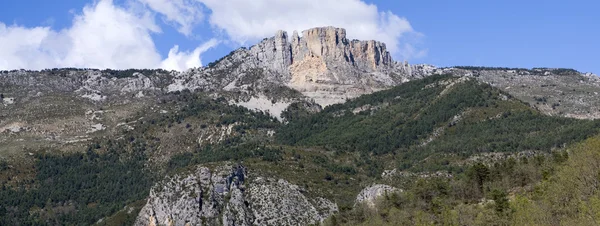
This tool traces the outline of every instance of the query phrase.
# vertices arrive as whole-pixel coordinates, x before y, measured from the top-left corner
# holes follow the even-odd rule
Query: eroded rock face
[[[140,212],[136,221],[135,225],[210,225],[214,224],[233,225],[303,225],[320,223],[326,218],[337,211],[337,206],[330,201],[322,198],[312,199],[303,195],[298,187],[285,181],[259,177],[255,178],[249,178],[244,167],[226,163],[212,169],[207,167],[199,166],[191,172],[171,176],[154,186],[150,193],[147,203]]]
[[[362,190],[357,196],[355,202],[356,204],[360,204],[363,203],[372,208],[376,207],[375,206],[375,203],[378,198],[386,195],[390,195],[393,193],[398,192],[402,192],[402,190],[388,185],[380,184],[375,184],[373,185],[368,187]]]
[[[347,99],[374,92],[416,78],[424,77],[431,71],[431,67],[394,62],[384,43],[373,40],[369,41],[349,40],[346,36],[346,32],[344,28],[320,27],[303,31],[301,36],[295,31],[291,37],[284,31],[278,31],[272,38],[267,38],[248,49],[240,49],[233,52],[208,68],[203,68],[187,72],[177,76],[182,81],[171,86],[169,90],[201,88],[207,90],[211,90],[224,88],[231,91],[247,92],[248,84],[241,83],[256,69],[260,69],[263,76],[254,76],[254,90],[266,89],[274,84],[283,85],[302,92],[307,98],[312,99],[323,106],[342,102]],[[214,78],[221,78],[218,82]]]
[[[224,165],[212,170],[206,167],[198,167],[192,173],[185,175],[175,175],[154,186],[150,193],[147,203],[140,212],[136,221],[136,225],[200,225],[210,223],[215,223],[220,221],[219,216],[223,213],[223,218],[230,217],[232,209],[238,210],[237,215],[231,223],[244,225],[243,222],[251,221],[251,216],[247,214],[248,210],[239,199],[240,189],[243,189],[245,169],[241,167],[234,167],[231,165]]]
[[[277,180],[264,178],[257,178],[249,187],[249,202],[255,217],[254,224],[261,225],[307,225],[320,223],[330,215],[338,211],[337,205],[326,199],[318,198],[313,200],[306,197],[302,194],[300,188],[296,185],[291,184],[282,179]]]

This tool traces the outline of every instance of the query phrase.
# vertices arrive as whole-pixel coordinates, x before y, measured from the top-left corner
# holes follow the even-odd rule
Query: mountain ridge
[[[342,29],[328,27],[311,30],[301,37],[280,32],[250,48],[240,48],[206,67],[180,72],[157,70],[114,70],[66,69],[1,72],[0,77],[0,184],[1,224],[94,224],[183,225],[187,222],[202,224],[327,224],[363,222],[371,209],[387,203],[381,210],[394,208],[402,215],[389,212],[369,216],[398,217],[389,223],[422,221],[440,223],[460,212],[460,224],[477,221],[484,225],[508,219],[500,213],[508,208],[490,202],[502,203],[508,192],[531,191],[536,183],[551,175],[553,167],[569,155],[569,146],[598,133],[598,114],[600,86],[596,77],[569,69],[536,68],[529,69],[469,67],[438,68],[393,61],[385,52],[384,43],[349,41]],[[456,212],[440,213],[440,208]],[[482,214],[490,219],[479,219]]]

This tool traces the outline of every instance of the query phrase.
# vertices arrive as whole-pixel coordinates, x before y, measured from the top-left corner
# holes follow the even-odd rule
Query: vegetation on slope
[[[307,106],[294,105],[287,114],[288,123],[283,124],[263,113],[229,105],[226,101],[188,92],[178,92],[161,99],[161,105],[173,107],[168,113],[135,116],[135,129],[97,141],[79,153],[66,154],[58,150],[41,150],[36,153],[35,180],[18,186],[11,186],[3,182],[0,194],[0,225],[92,224],[103,218],[112,224],[131,224],[153,181],[166,173],[180,170],[192,165],[228,161],[241,162],[255,174],[285,179],[303,188],[310,195],[329,198],[339,205],[340,213],[327,221],[331,225],[346,224],[390,224],[507,225],[530,221],[535,224],[582,223],[581,213],[595,213],[596,191],[586,188],[595,186],[595,178],[568,177],[577,173],[597,176],[598,172],[579,168],[578,164],[590,164],[600,162],[593,156],[577,157],[577,153],[586,153],[595,143],[579,146],[570,151],[570,158],[563,149],[570,144],[582,141],[598,133],[598,122],[545,116],[505,93],[477,81],[446,76],[433,76],[325,108],[317,113],[306,110]],[[404,192],[382,198],[375,209],[353,204],[356,194],[363,188],[374,183],[383,183],[402,188]],[[198,142],[200,136],[211,128],[221,131],[231,128],[231,134],[215,141]],[[547,198],[561,189],[582,191],[563,199]],[[383,170],[397,170],[407,175],[382,178]],[[150,164],[156,157],[167,157],[164,168]],[[482,158],[488,153],[504,153],[505,158]],[[137,207],[128,215],[125,207]],[[269,131],[275,131],[275,138],[268,137]],[[564,182],[574,187],[559,187]],[[448,176],[433,175],[439,171]],[[0,170],[7,168],[5,164],[0,164]]]
[[[430,156],[443,153],[465,157],[475,154],[491,152],[509,152],[540,151],[548,153],[553,149],[564,147],[565,144],[580,141],[598,132],[598,122],[546,116],[528,107],[523,103],[492,87],[472,80],[463,81],[447,76],[433,76],[425,79],[407,83],[389,90],[363,96],[349,102],[328,107],[321,112],[292,121],[278,130],[276,137],[280,143],[297,146],[323,146],[336,151],[395,156],[400,169],[408,169],[417,163],[423,168],[420,161]]]
[[[594,137],[574,146],[567,152],[557,152],[552,155],[518,159],[512,158],[497,162],[492,165],[476,164],[470,167],[467,171],[452,178],[418,178],[402,192],[390,194],[378,199],[374,208],[360,204],[350,211],[341,213],[328,219],[326,225],[596,225],[600,223],[600,193],[597,186],[600,181],[598,177],[600,170],[600,137]]]
[[[196,143],[198,133],[192,129],[201,130],[202,126],[224,127],[235,125],[234,129],[239,136],[231,139],[240,142],[250,139],[256,134],[258,129],[267,129],[278,125],[276,120],[263,113],[252,112],[244,108],[230,105],[223,99],[210,99],[201,94],[182,92],[165,97],[162,105],[174,105],[176,110],[168,114],[147,114],[144,118],[133,121],[135,129],[131,131],[124,130],[121,134],[93,141],[88,148],[74,153],[66,153],[61,150],[50,149],[35,151],[35,181],[26,180],[15,185],[9,181],[0,181],[0,225],[89,225],[115,213],[132,212],[128,210],[122,211],[128,205],[139,206],[139,200],[145,199],[156,178],[162,178],[161,167],[147,164],[153,157],[165,155],[158,151],[162,148],[179,149],[183,146]],[[119,224],[132,224],[135,219],[135,211],[131,214],[121,214]],[[178,136],[176,142],[168,142],[169,133],[175,132],[184,128],[184,136]],[[3,162],[0,166],[0,171],[8,170],[8,164]],[[202,162],[222,160],[216,155]],[[230,138],[221,145],[229,146]]]

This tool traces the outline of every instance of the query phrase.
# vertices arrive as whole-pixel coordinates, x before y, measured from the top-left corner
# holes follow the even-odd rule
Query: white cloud
[[[168,22],[174,23],[178,26],[178,31],[187,36],[190,36],[195,25],[196,25],[203,21],[203,16],[202,8],[199,3],[194,0],[137,0],[139,1],[147,6],[154,11],[158,12],[164,16],[164,20]]]
[[[171,49],[168,58],[163,60],[155,47],[151,34],[161,32],[160,28],[154,21],[153,15],[148,11],[138,12],[114,5],[112,0],[99,0],[94,4],[85,6],[81,14],[74,17],[72,26],[60,31],[55,31],[48,27],[38,27],[30,28],[13,25],[8,27],[0,21],[0,69],[39,69],[59,67],[113,68],[117,69],[136,68],[156,68],[167,65],[172,69],[184,70],[188,67],[196,67],[201,66],[200,54],[215,44],[214,40],[209,41],[209,45],[202,45],[191,53],[185,52],[179,52],[177,46]]]
[[[168,70],[173,70],[182,71],[193,67],[197,67],[202,64],[200,57],[201,54],[211,48],[215,47],[219,43],[216,39],[212,39],[198,47],[192,52],[179,52],[179,47],[177,45],[170,49],[168,56],[168,58],[164,60],[161,64],[161,68]]]
[[[424,56],[427,52],[416,47],[422,35],[414,30],[406,19],[398,16],[392,12],[379,10],[377,6],[358,0],[305,0],[301,1],[289,0],[126,0],[127,6],[114,5],[112,0],[95,0],[93,4],[85,6],[80,13],[74,12],[73,25],[62,30],[55,30],[46,26],[34,27],[0,24],[0,69],[38,69],[58,67],[124,68],[162,68],[180,70],[201,66],[200,54],[219,43],[214,39],[202,44],[192,51],[179,51],[179,46],[175,45],[170,51],[166,59],[162,58],[156,49],[152,35],[163,31],[155,21],[156,15],[160,15],[166,23],[174,27],[181,33],[189,37],[194,35],[193,30],[199,24],[206,22],[204,11],[216,35],[223,33],[229,40],[242,45],[250,44],[263,38],[273,36],[276,30],[299,31],[320,26],[333,26],[347,28],[348,38],[368,40],[372,39],[385,42],[394,56],[405,59]]]
[[[37,27],[28,29],[20,27],[8,27],[4,24],[0,23],[0,44],[0,68],[8,69],[19,68],[28,68],[32,66],[36,68],[45,67],[49,65],[53,65],[55,60],[52,56],[54,54],[48,49],[44,48],[44,44],[49,37],[54,36],[53,31],[46,27]]]
[[[283,29],[289,32],[296,30],[301,31],[309,28],[321,26],[333,26],[346,28],[348,36],[353,39],[376,40],[385,42],[392,53],[405,59],[425,54],[424,50],[418,50],[407,40],[403,40],[407,36],[412,36],[411,40],[421,35],[414,31],[408,20],[388,11],[379,11],[377,6],[358,0],[348,0],[344,1],[334,0],[305,0],[301,1],[285,0],[198,0],[207,6],[212,12],[209,17],[209,21],[213,27],[224,32],[234,41],[240,44],[244,44],[274,35],[275,31]]]

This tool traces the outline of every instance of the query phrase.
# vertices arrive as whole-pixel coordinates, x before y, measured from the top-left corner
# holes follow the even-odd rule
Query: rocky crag
[[[416,78],[424,77],[431,72],[432,67],[425,65],[410,65],[406,62],[400,63],[393,60],[384,43],[373,41],[348,40],[345,29],[330,27],[322,27],[307,30],[302,32],[302,37],[295,31],[291,37],[284,31],[278,31],[275,36],[264,40],[248,49],[243,48],[235,51],[205,69],[181,74],[178,81],[186,81],[169,86],[171,90],[187,88],[199,88],[207,84],[212,84],[205,75],[217,75],[223,73],[228,73],[234,76],[223,76],[222,86],[229,90],[246,91],[249,85],[246,81],[248,76],[252,76],[252,71],[259,69],[264,76],[258,79],[259,88],[264,88],[264,84],[279,84],[300,91],[305,96],[313,99],[321,105],[326,105],[343,102],[347,99],[382,89]]]
[[[168,177],[163,181],[154,186],[150,193],[147,203],[140,212],[136,221],[135,225],[273,225],[312,225],[321,223],[329,216],[338,211],[336,204],[324,198],[311,198],[304,195],[302,189],[282,179],[271,179],[249,174],[247,169],[242,166],[235,166],[229,162],[215,167],[198,166],[189,173],[182,173]]]

